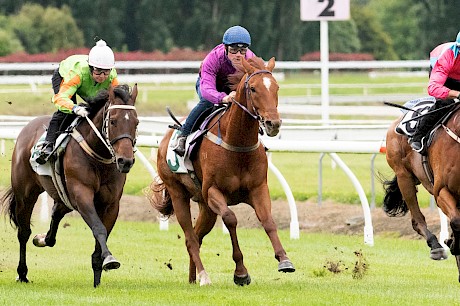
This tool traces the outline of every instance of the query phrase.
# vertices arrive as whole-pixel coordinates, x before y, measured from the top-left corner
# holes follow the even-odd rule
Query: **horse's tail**
[[[396,175],[392,180],[381,179],[385,193],[383,204],[383,209],[386,214],[391,217],[404,216],[408,212],[408,208],[406,203],[399,188]]]
[[[174,211],[171,198],[169,193],[163,181],[157,176],[151,184],[149,193],[148,198],[152,206],[162,214],[163,216],[168,217],[174,214]]]
[[[5,210],[8,210],[9,220],[10,218],[10,224],[14,227],[18,227],[18,224],[16,212],[16,198],[13,192],[12,187],[9,187],[0,200],[0,204],[2,207],[2,211],[5,212]],[[6,207],[5,203],[8,203]]]

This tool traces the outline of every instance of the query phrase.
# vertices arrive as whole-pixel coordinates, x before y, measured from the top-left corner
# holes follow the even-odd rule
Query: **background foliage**
[[[148,52],[156,50],[167,52],[174,48],[190,48],[194,50],[209,50],[220,42],[223,33],[230,25],[241,24],[252,33],[254,52],[266,59],[274,55],[279,60],[299,60],[303,54],[319,50],[319,22],[305,22],[300,20],[300,0],[268,0],[263,2],[238,0],[229,1],[209,0],[130,1],[126,0],[0,0],[0,56],[23,50],[28,53],[53,52],[63,48],[92,47],[96,38],[104,38],[116,51],[143,51]],[[398,59],[426,59],[430,50],[440,43],[454,40],[458,31],[457,18],[458,4],[451,0],[432,1],[428,0],[387,0],[351,0],[351,19],[347,21],[337,21],[329,22],[330,51],[346,53],[371,53],[375,59],[393,60]]]

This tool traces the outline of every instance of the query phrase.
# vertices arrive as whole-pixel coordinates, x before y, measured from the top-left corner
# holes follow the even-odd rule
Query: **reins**
[[[102,135],[101,133],[89,117],[84,117],[96,135],[101,141],[110,153],[111,157],[110,159],[105,158],[96,153],[88,144],[81,134],[75,129],[71,132],[72,137],[78,142],[80,146],[87,154],[95,159],[100,162],[105,164],[109,164],[114,163],[116,159],[115,152],[113,148],[113,144],[119,140],[125,138],[130,139],[134,147],[136,141],[137,140],[128,134],[123,134],[118,136],[111,140],[109,138],[108,127],[110,119],[110,109],[117,109],[136,110],[135,106],[129,105],[111,105],[104,110],[102,130]]]

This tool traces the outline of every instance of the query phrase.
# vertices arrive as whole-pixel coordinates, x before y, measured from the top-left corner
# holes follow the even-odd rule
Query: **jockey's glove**
[[[77,105],[76,105],[72,108],[72,112],[78,116],[85,117],[89,115],[89,111],[84,107]]]

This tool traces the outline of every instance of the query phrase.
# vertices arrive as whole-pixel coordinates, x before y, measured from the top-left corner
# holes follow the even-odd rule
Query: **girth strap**
[[[260,143],[259,139],[256,144],[252,146],[246,147],[239,147],[231,145],[223,141],[223,139],[208,131],[205,136],[205,138],[229,151],[238,152],[242,153],[245,152],[250,152],[255,150],[259,147]]]
[[[80,146],[87,154],[95,159],[100,162],[106,164],[110,164],[115,162],[115,156],[110,159],[108,159],[104,158],[96,153],[88,144],[81,134],[76,130],[78,129],[73,129],[71,136],[78,142]]]

